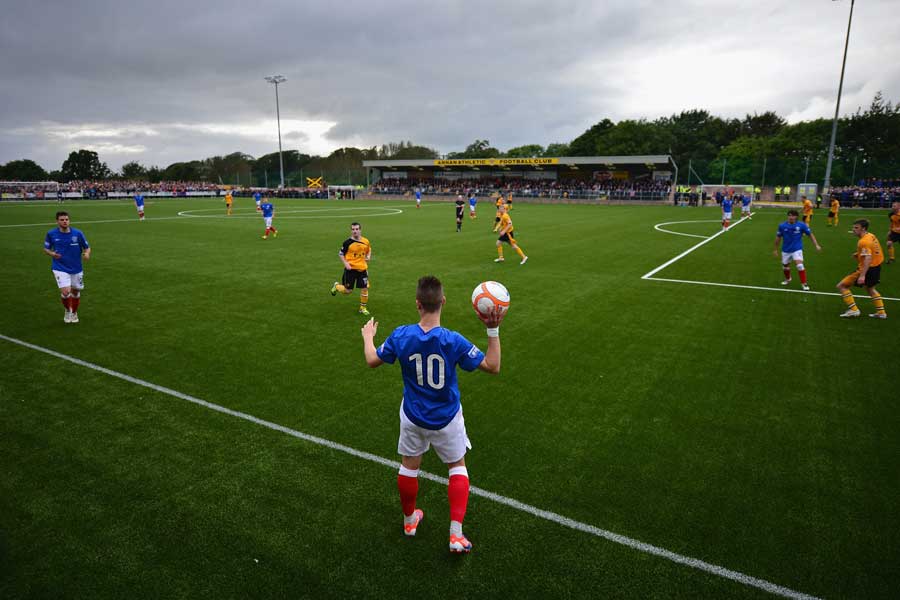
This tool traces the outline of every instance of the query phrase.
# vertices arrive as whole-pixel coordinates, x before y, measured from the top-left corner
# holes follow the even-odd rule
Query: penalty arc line
[[[653,275],[681,259],[702,246],[718,237],[728,230],[723,229],[698,243],[680,254],[645,274],[640,279],[651,279]],[[730,229],[735,227],[749,218],[747,217],[743,217],[728,228]]]
[[[698,559],[683,555],[619,534],[568,518],[558,514],[473,486],[470,493],[563,526],[599,537],[615,543],[748,586],[760,589],[776,595],[799,600],[820,600],[814,596],[792,590],[774,583]],[[335,442],[305,433],[165,387],[143,380],[28,342],[0,334],[0,339],[152,390],[289,435],[296,438],[388,467],[399,468],[398,462]],[[426,479],[446,485],[449,479],[420,470],[419,475]]]

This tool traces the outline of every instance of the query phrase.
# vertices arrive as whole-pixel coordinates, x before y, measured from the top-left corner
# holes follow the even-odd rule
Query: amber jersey
[[[813,213],[813,209],[812,202],[808,199],[803,202],[802,212],[804,216],[808,216],[812,214]]]
[[[500,221],[498,231],[502,231],[508,227],[508,231],[505,233],[509,234],[513,232],[514,228],[512,224],[511,219],[508,213],[501,214]]]
[[[900,234],[900,212],[893,212],[889,215],[890,223],[890,231],[894,233]]]
[[[361,237],[358,241],[351,237],[344,242],[339,253],[350,265],[352,269],[362,271],[367,269],[367,258],[371,251],[370,241],[366,237]]]
[[[855,256],[861,269],[865,256],[871,256],[870,267],[875,267],[881,265],[884,259],[880,244],[875,235],[871,233],[867,233],[859,239]]]
[[[831,201],[830,207],[830,211],[834,213],[838,213],[840,208],[840,204],[838,200],[836,199],[835,199]]]

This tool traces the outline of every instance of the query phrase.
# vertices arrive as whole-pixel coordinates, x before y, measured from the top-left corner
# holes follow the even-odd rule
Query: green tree
[[[44,181],[49,179],[48,173],[39,165],[35,162],[29,159],[20,159],[11,161],[0,167],[0,179],[20,181]]]
[[[160,180],[171,181],[199,181],[202,179],[203,165],[202,161],[191,161],[189,162],[179,162],[171,164],[164,169],[160,175]]]
[[[99,160],[97,152],[85,149],[71,152],[62,165],[61,170],[63,175],[63,179],[67,181],[74,180],[82,180],[86,179],[101,180],[110,177],[111,172],[107,165]]]
[[[616,126],[610,119],[605,118],[594,125],[582,134],[570,142],[569,147],[569,155],[574,156],[594,156],[598,155],[597,147],[600,137]]]
[[[448,158],[496,158],[501,156],[501,152],[498,149],[491,146],[489,140],[476,139],[473,143],[469,144],[463,152],[453,152],[448,154]]]
[[[562,143],[551,143],[545,148],[543,156],[546,157],[561,157],[570,155],[569,145]]]
[[[545,150],[543,146],[536,144],[532,144],[511,148],[505,154],[506,157],[515,158],[532,158],[545,156],[544,155]]]
[[[146,178],[147,174],[147,169],[139,163],[135,161],[125,163],[122,167],[122,177],[126,179],[138,180]]]

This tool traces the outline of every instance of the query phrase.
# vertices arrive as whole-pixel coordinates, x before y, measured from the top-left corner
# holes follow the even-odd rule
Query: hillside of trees
[[[823,180],[832,124],[829,118],[789,124],[775,112],[747,115],[742,119],[718,117],[700,108],[653,120],[639,119],[614,122],[605,117],[568,143],[528,144],[503,151],[491,145],[488,139],[477,139],[461,151],[447,153],[447,158],[527,157],[671,154],[682,172],[679,179],[717,183],[721,177],[733,182],[819,181]],[[278,152],[256,158],[241,152],[172,164],[162,168],[129,161],[119,172],[112,172],[94,151],[84,149],[72,152],[58,170],[48,172],[30,159],[14,160],[0,167],[0,180],[69,180],[139,179],[153,182],[179,180],[275,187],[280,183]],[[832,177],[833,184],[847,184],[865,177],[900,177],[900,104],[892,104],[879,92],[868,107],[839,120]],[[379,159],[426,159],[440,157],[437,150],[403,140],[369,148],[339,148],[326,157],[308,155],[292,149],[282,153],[287,186],[304,186],[306,177],[323,177],[330,183],[366,183],[362,160]]]

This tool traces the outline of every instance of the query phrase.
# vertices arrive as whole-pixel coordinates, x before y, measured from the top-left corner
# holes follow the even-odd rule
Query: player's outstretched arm
[[[814,243],[817,250],[817,251],[821,251],[822,249],[813,233],[810,233],[810,238],[813,242]]]
[[[487,328],[488,344],[484,359],[479,366],[480,370],[493,374],[499,374],[501,365],[501,346],[499,336],[499,326],[505,316],[505,312],[501,312],[495,305],[489,313],[485,315],[478,313],[479,318],[483,321]]]
[[[384,362],[378,357],[374,342],[374,338],[377,332],[378,323],[371,317],[361,329],[364,345],[364,352],[367,365],[372,368],[380,366]]]

